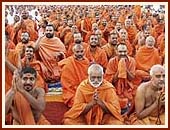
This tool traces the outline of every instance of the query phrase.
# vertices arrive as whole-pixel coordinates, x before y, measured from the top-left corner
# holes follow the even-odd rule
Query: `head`
[[[29,16],[29,12],[25,10],[23,10],[21,14],[21,16],[23,19],[27,19]]]
[[[103,67],[101,65],[97,64],[92,64],[88,69],[88,80],[91,86],[93,86],[95,88],[99,87],[102,83],[103,81],[103,76],[104,72],[103,71]]]
[[[131,20],[132,19],[126,19],[125,22],[125,26],[126,28],[130,27],[132,23]]]
[[[29,41],[30,40],[30,36],[28,32],[23,32],[21,35],[21,41],[23,44],[27,44]]]
[[[118,35],[116,31],[114,30],[112,30],[109,35],[109,43],[112,45],[117,45],[118,41]]]
[[[122,25],[121,22],[117,22],[115,28],[119,33],[120,29],[122,29]]]
[[[14,21],[15,23],[20,21],[20,17],[17,15],[14,16]]]
[[[105,26],[107,25],[107,20],[106,19],[102,19],[102,25]]]
[[[117,45],[117,54],[119,58],[126,58],[127,56],[127,48],[126,44],[122,43],[121,43]]]
[[[45,34],[47,38],[53,38],[54,36],[54,26],[51,24],[50,24],[46,26]]]
[[[71,28],[72,33],[78,33],[79,31],[76,25],[73,25]]]
[[[22,69],[20,74],[21,82],[22,84],[24,89],[28,92],[30,92],[34,87],[36,82],[37,74],[36,70],[33,68],[30,67],[26,67]]]
[[[165,85],[165,69],[162,65],[156,64],[158,65],[153,65],[150,70],[151,81],[154,87],[156,87],[156,89],[160,89],[164,87]]]
[[[150,29],[149,29],[146,27],[143,31],[143,32],[145,39],[149,36],[151,35]]]
[[[128,34],[126,30],[127,29],[121,29],[119,32],[119,36],[122,40],[126,40],[128,38]]]
[[[84,49],[83,45],[79,44],[74,44],[73,48],[72,49],[74,54],[74,58],[77,60],[83,60],[84,58],[83,59],[84,53]]]
[[[72,19],[68,19],[67,24],[70,28],[73,26],[73,20]]]
[[[78,44],[82,43],[83,37],[82,39],[81,33],[75,33],[73,34],[74,40],[74,41],[77,45]]]
[[[92,30],[94,33],[97,29],[98,31],[98,24],[97,23],[93,23],[92,26]]]
[[[27,57],[30,61],[34,56],[34,47],[30,46],[27,46],[25,49],[25,57]]]
[[[149,36],[146,38],[145,45],[149,48],[153,48],[155,44],[155,38],[153,36]]]
[[[97,47],[99,43],[99,39],[97,35],[96,34],[92,34],[90,37],[90,47],[92,48],[96,48]]]
[[[118,18],[116,15],[113,15],[111,18],[112,22],[115,22],[113,23],[117,22]]]
[[[102,37],[102,31],[98,29],[99,30],[96,30],[95,34],[97,35],[100,40]]]

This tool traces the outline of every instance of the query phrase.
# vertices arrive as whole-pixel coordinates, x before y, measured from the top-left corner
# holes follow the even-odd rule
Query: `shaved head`
[[[74,58],[78,60],[83,60],[84,58],[83,59],[84,53],[84,49],[83,45],[79,44],[74,44],[73,48],[72,49],[72,50],[74,54]]]

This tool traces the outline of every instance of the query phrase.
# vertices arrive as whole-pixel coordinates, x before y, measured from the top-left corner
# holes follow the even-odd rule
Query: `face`
[[[110,39],[109,39],[111,44],[114,45],[116,45],[118,41],[117,40],[118,37],[117,34],[112,34],[110,35]]]
[[[17,22],[20,20],[20,17],[17,15],[14,16],[14,21]]]
[[[22,43],[26,44],[27,43],[29,42],[29,34],[27,33],[22,33],[21,35],[21,39]]]
[[[131,25],[131,20],[129,19],[128,18],[125,22],[125,26],[128,27],[132,26]]]
[[[92,25],[92,29],[94,32],[98,29],[98,25],[95,23],[93,24]]]
[[[33,49],[31,48],[26,48],[25,53],[25,55],[28,59],[32,59],[34,54]]]
[[[34,75],[30,73],[26,73],[22,75],[21,79],[22,85],[23,83],[23,88],[28,92],[32,90],[35,84],[36,80],[35,75]]]
[[[23,19],[27,19],[29,15],[30,14],[26,11],[23,11],[21,15],[21,16]]]
[[[114,16],[112,16],[111,19],[114,23],[115,22],[118,20],[118,17]]]
[[[149,37],[147,37],[146,42],[146,46],[149,48],[153,48],[155,43],[153,38]]]
[[[84,48],[82,46],[78,46],[74,48],[74,51],[73,49],[75,59],[79,60],[83,60],[84,52]]]
[[[78,26],[74,25],[71,27],[72,33],[76,33],[79,32],[77,27]]]
[[[151,80],[154,86],[158,88],[159,89],[164,87],[165,85],[165,70],[161,69],[158,69],[153,75]]]
[[[98,36],[96,35],[92,35],[90,38],[90,46],[95,48],[98,44]]]
[[[121,29],[119,33],[120,38],[124,40],[128,39],[127,38],[127,33],[125,29]]]
[[[120,30],[122,27],[121,23],[116,23],[116,27],[115,25],[116,30],[120,31]]]
[[[102,72],[96,71],[98,70],[92,70],[94,71],[90,73],[89,76],[89,82],[92,86],[96,88],[100,86],[102,84],[103,80],[103,76]]]
[[[120,58],[124,58],[127,57],[127,49],[126,45],[119,45],[117,49],[118,55]]]
[[[146,39],[149,35],[150,37],[150,32],[147,28],[145,31],[144,29],[144,36]]]
[[[82,42],[82,38],[80,33],[76,33],[78,34],[74,34],[74,41],[76,44],[80,44]]]
[[[68,20],[68,23],[67,23],[69,27],[72,27],[73,25],[73,21],[72,20]]]
[[[54,28],[51,26],[47,26],[46,29],[45,34],[47,38],[53,38],[54,34]]]
[[[98,37],[100,40],[102,37],[102,32],[99,30],[98,29],[95,33]]]
[[[103,19],[102,21],[102,25],[105,26],[107,25],[107,23],[106,19]]]

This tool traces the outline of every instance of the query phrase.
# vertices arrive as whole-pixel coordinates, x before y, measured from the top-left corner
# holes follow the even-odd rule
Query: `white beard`
[[[90,85],[91,85],[95,88],[97,88],[102,84],[103,80],[103,77],[101,81],[102,82],[97,83],[99,84],[95,84],[92,82],[91,81],[89,77],[89,81]]]

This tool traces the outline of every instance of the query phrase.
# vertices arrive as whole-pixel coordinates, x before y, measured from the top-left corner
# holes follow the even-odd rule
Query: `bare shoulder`
[[[146,83],[142,83],[138,86],[137,91],[137,93],[143,93],[144,94],[148,85],[149,85],[149,82],[144,82]]]
[[[39,87],[35,87],[34,92],[36,95],[40,95],[45,96],[45,92],[43,88]]]

